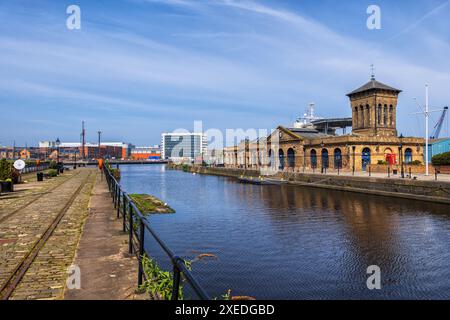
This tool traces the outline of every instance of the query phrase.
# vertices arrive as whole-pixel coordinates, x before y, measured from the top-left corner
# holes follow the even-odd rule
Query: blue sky
[[[398,111],[398,130],[405,135],[423,135],[423,120],[409,114],[418,111],[412,97],[424,101],[424,83],[430,84],[431,105],[439,107],[450,104],[450,0],[344,1],[325,0],[269,1],[211,0],[126,0],[46,1],[0,0],[0,145],[21,144],[35,144],[40,140],[60,138],[64,141],[79,141],[81,121],[86,120],[89,141],[95,141],[97,129],[104,131],[104,140],[128,141],[142,146],[159,143],[161,133],[179,128],[193,129],[194,120],[202,120],[204,128],[257,128],[273,128],[280,124],[289,126],[311,101],[316,103],[318,113],[323,117],[348,116],[352,114],[345,94],[369,81],[371,63],[375,64],[377,80],[402,89]],[[66,29],[66,8],[72,4],[80,5],[82,14],[82,29],[74,31]],[[382,30],[368,30],[366,8],[372,4],[380,5],[382,15]]]

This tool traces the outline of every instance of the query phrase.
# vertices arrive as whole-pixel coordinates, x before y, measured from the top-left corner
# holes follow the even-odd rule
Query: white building
[[[171,160],[175,162],[194,161],[202,161],[207,154],[207,145],[208,143],[206,134],[201,133],[163,133],[161,140],[161,151],[162,159]]]

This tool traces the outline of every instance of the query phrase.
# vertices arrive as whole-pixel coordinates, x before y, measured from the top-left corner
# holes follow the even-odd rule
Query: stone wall
[[[396,179],[369,177],[324,175],[282,172],[268,178],[289,183],[295,185],[299,185],[320,188],[326,188],[345,191],[364,193],[388,196],[450,204],[450,183],[438,181],[424,181],[408,179]],[[188,171],[197,173],[233,177],[237,177],[246,176],[257,177],[261,174],[259,170],[251,170],[224,168],[219,168],[192,166]]]

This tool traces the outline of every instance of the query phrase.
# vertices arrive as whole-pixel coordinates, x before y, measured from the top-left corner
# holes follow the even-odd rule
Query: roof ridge
[[[363,92],[376,89],[392,91],[399,93],[403,91],[387,85],[375,79],[371,79],[371,80],[359,88],[346,95],[350,96],[354,94]]]

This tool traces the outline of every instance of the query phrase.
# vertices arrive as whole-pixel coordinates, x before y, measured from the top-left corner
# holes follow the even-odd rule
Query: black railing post
[[[388,178],[390,178],[390,166],[388,166]]]
[[[177,258],[174,258],[173,273],[173,285],[172,300],[177,300],[179,299],[179,295],[180,277],[180,271],[175,263]]]
[[[123,232],[126,232],[126,220],[127,212],[126,199],[124,194],[123,205]]]
[[[120,207],[121,192],[119,188],[118,193],[117,208],[117,217],[119,220],[120,216],[120,208],[121,206]]]
[[[369,177],[371,177],[371,166],[369,166]]]
[[[138,259],[139,263],[138,278],[138,286],[141,286],[143,282],[143,267],[142,263],[144,254],[144,242],[145,236],[144,238],[145,232],[145,226],[143,222],[141,220],[140,222],[140,230],[139,249],[139,255]]]
[[[133,246],[132,242],[133,238],[133,211],[132,204],[133,203],[129,202],[129,253],[132,254],[133,252]]]
[[[118,186],[116,182],[114,181],[113,199],[114,208],[116,208],[116,204],[117,192]]]

